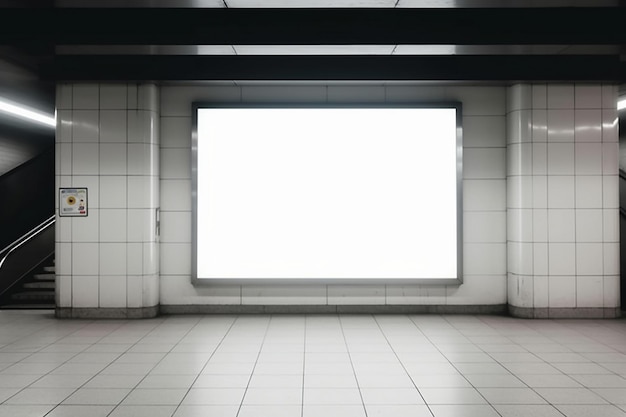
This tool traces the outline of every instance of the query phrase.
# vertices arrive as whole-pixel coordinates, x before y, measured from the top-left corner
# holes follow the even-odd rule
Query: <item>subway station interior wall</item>
[[[160,193],[161,221],[160,252],[160,305],[214,304],[219,305],[367,305],[419,304],[426,305],[492,305],[507,303],[507,268],[506,113],[507,88],[503,86],[430,86],[390,84],[359,84],[355,83],[307,84],[292,83],[263,85],[258,83],[224,83],[217,85],[162,85],[160,93]],[[426,102],[461,101],[463,106],[464,176],[463,182],[464,258],[463,263],[464,281],[463,285],[331,284],[294,284],[266,285],[262,284],[194,286],[191,281],[191,147],[192,105],[193,101],[212,102],[309,102],[313,103],[404,102]]]

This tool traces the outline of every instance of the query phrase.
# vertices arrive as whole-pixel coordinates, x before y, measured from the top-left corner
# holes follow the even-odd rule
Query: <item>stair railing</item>
[[[53,215],[9,245],[0,252],[0,296],[6,292],[41,263],[45,259],[54,253],[54,230],[50,229],[55,223],[55,216]],[[25,245],[30,242],[32,245]],[[21,248],[25,250],[18,251]]]
[[[14,251],[34,237],[55,223],[55,216],[53,215],[37,226],[9,245],[0,252],[0,268],[1,270],[5,261]]]

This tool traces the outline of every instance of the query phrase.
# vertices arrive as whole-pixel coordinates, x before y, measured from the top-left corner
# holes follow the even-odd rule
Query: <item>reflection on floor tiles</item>
[[[0,417],[99,417],[265,417],[421,417],[524,416],[547,417],[626,416],[626,320],[524,320],[493,316],[381,315],[254,315],[166,316],[149,320],[57,320],[47,311],[0,311]]]

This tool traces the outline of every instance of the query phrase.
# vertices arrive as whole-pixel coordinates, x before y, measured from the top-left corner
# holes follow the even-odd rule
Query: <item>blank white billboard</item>
[[[198,107],[194,153],[194,273],[196,279],[259,280],[267,279],[382,280],[396,279],[443,280],[460,280],[460,178],[461,166],[459,108],[452,106],[437,108],[410,107],[398,108],[248,108]]]

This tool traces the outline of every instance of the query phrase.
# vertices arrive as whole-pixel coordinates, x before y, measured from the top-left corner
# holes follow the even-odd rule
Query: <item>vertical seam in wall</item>
[[[101,261],[100,257],[101,241],[100,243],[101,209],[98,212],[97,243],[97,252],[98,266],[96,278],[97,282],[97,305],[100,309],[100,271]],[[100,94],[101,85],[102,84],[98,83],[98,96],[97,101],[98,127],[98,164],[97,162],[98,169],[99,189],[99,193],[100,191],[101,166],[100,162],[101,152],[101,121]],[[99,199],[99,206],[100,204],[100,197]]]
[[[70,251],[70,262],[69,269],[70,275],[69,279],[70,283],[69,289],[70,293],[70,308],[74,307],[73,282],[74,275],[73,266],[73,246],[74,246],[72,237],[73,233],[73,223],[72,218],[69,218],[70,222],[70,241],[69,245]],[[69,84],[70,91],[70,115],[72,122],[70,125],[71,129],[70,137],[71,141],[70,150],[70,171],[73,179],[73,166],[74,130],[73,126],[74,114],[73,91],[73,84]],[[58,299],[61,305],[61,293]],[[59,195],[58,189],[54,191]],[[60,288],[56,290],[60,292]],[[60,208],[60,201],[59,206]]]
[[[549,128],[550,124],[548,118],[548,85],[546,82],[543,95],[545,100],[546,122],[546,175],[546,189],[545,193],[546,203],[546,226],[548,222],[549,205],[548,198],[550,194],[548,190],[549,185],[548,164],[549,159],[548,156],[548,151],[550,140],[550,130]],[[546,236],[547,234],[546,243],[546,283],[548,287],[547,290],[547,307],[549,313],[550,303],[550,237],[546,229]]]
[[[577,267],[579,247],[577,235],[578,212],[576,187],[578,180],[577,163],[576,165],[577,158],[576,143],[577,145],[576,122],[576,111],[577,107],[576,92],[576,83],[573,84],[574,94],[574,104],[573,102],[574,121],[573,142],[574,146],[573,150],[574,160],[574,243],[575,247],[574,262],[574,287],[575,291],[574,308],[578,308],[578,272]]]
[[[530,223],[532,226],[530,230],[531,269],[530,270],[532,278],[531,280],[532,296],[532,303],[531,307],[535,308],[536,305],[535,300],[535,276],[534,251],[535,247],[534,226],[534,212],[533,208],[535,207],[534,198],[535,194],[534,185],[535,185],[534,178],[534,124],[532,106],[533,85],[530,83],[530,100],[528,114],[529,121],[530,149],[530,177],[532,188],[530,215]]]
[[[129,115],[128,106],[128,84],[124,82],[124,98],[125,102],[124,107],[124,113],[126,124],[125,134],[126,136],[127,153],[126,168],[126,207],[125,211],[126,223],[126,231],[125,235],[126,249],[126,281],[125,285],[126,293],[126,300],[125,307],[129,308],[129,261],[129,240],[128,236],[129,226],[129,214],[128,193],[129,183],[128,179],[129,177],[128,173],[129,157],[128,159],[130,145],[129,138],[129,120],[128,113]],[[143,256],[142,258],[142,264],[143,262]],[[143,308],[143,302],[141,306]]]
[[[605,307],[604,287],[605,283],[605,249],[606,239],[604,231],[604,218],[605,214],[604,199],[604,173],[604,141],[603,132],[604,128],[603,111],[603,89],[601,84],[600,89],[600,139],[601,161],[601,209],[602,217],[601,215],[602,226],[602,269],[601,278],[602,300],[602,307]],[[619,186],[619,175],[618,177],[618,188]],[[619,166],[618,168],[618,174],[619,172]]]

